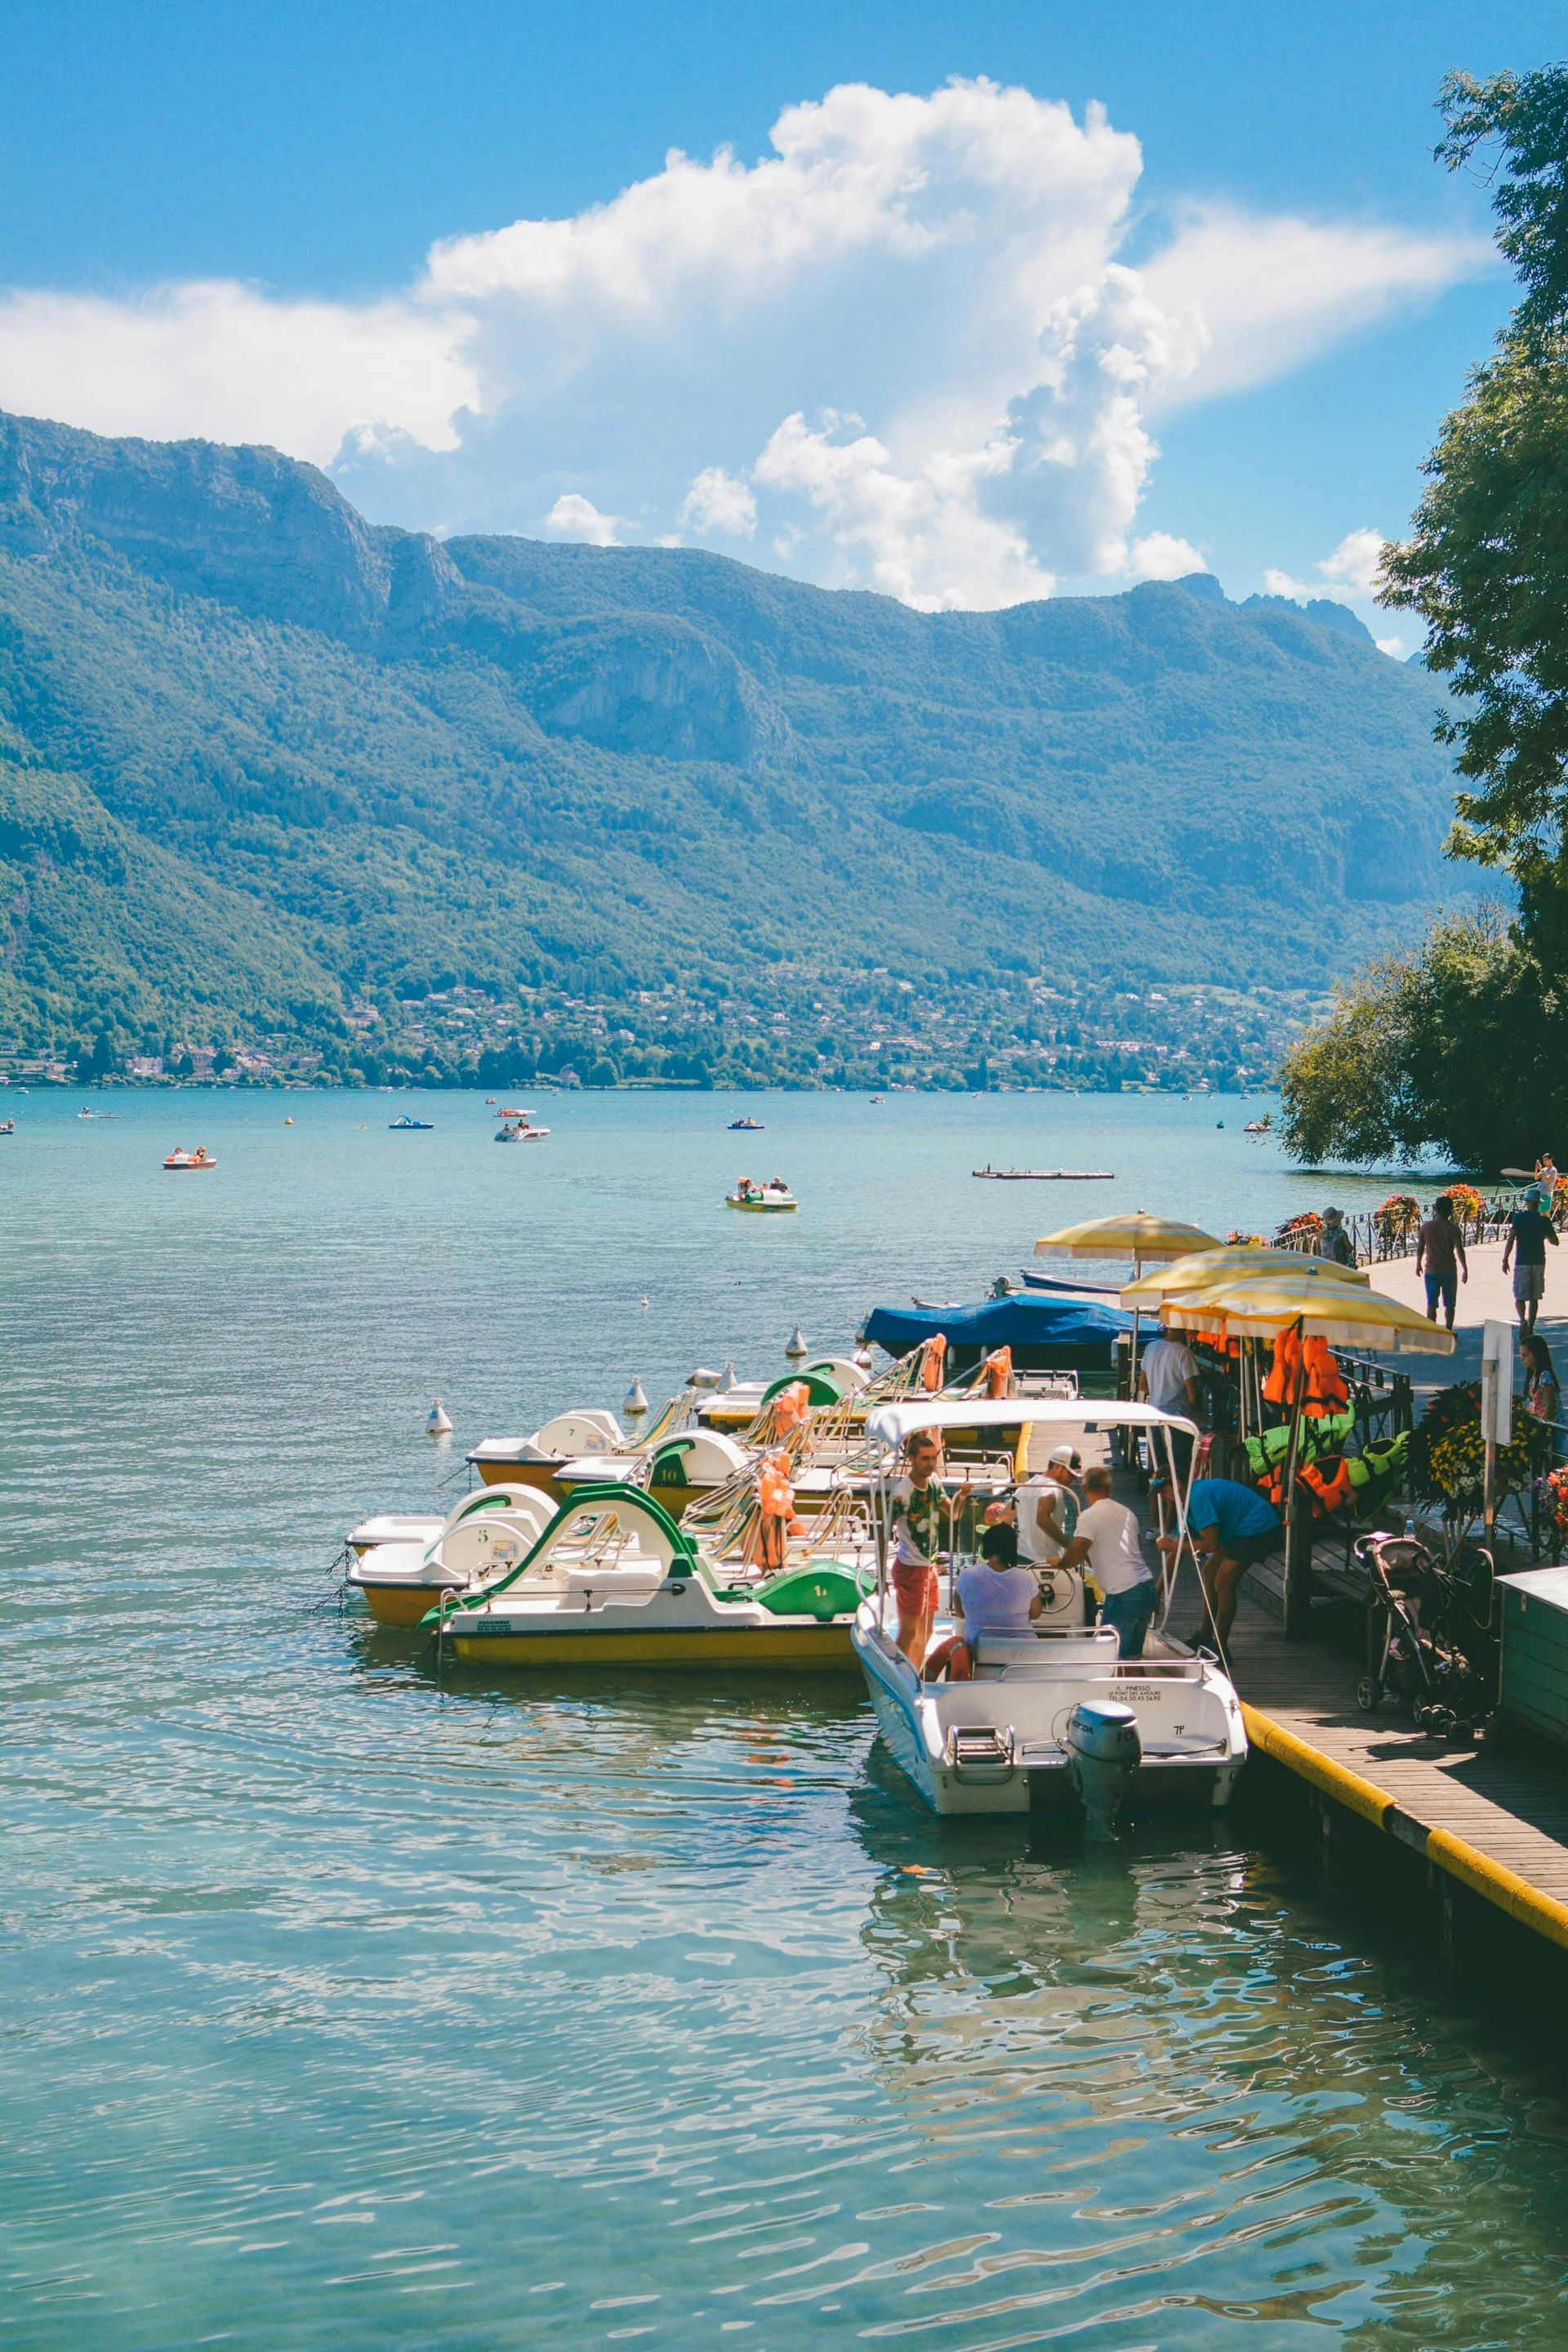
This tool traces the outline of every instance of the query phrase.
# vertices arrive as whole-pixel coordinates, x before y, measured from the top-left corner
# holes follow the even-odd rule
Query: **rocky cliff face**
[[[373,529],[318,470],[266,447],[107,439],[54,424],[0,415],[0,542],[18,552],[43,553],[88,540],[113,550],[140,572],[175,590],[214,597],[259,616],[320,630],[354,644],[370,643],[399,619],[430,616],[462,583],[437,542],[427,536]]]

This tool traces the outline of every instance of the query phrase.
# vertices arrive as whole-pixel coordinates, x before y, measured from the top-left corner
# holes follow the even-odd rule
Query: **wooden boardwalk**
[[[1458,1840],[1563,1909],[1568,1927],[1568,1771],[1527,1756],[1434,1740],[1392,1711],[1368,1715],[1355,1707],[1359,1662],[1319,1641],[1287,1642],[1279,1621],[1257,1601],[1243,1595],[1230,1646],[1233,1678],[1244,1704],[1317,1754],[1390,1799],[1402,1819],[1384,1824],[1408,1844],[1423,1844],[1406,1825]],[[1426,1839],[1422,1849],[1444,1864],[1441,1835],[1436,1848]]]
[[[1415,1729],[1406,1714],[1362,1712],[1354,1704],[1361,1661],[1323,1639],[1287,1641],[1280,1616],[1244,1588],[1230,1643],[1229,1667],[1245,1708],[1251,1743],[1317,1790],[1553,1944],[1568,1950],[1568,1767],[1493,1746],[1452,1746]],[[1198,1623],[1202,1612],[1194,1570],[1185,1563],[1167,1622],[1175,1633]],[[1146,1517],[1146,1501],[1136,1481],[1119,1472],[1117,1492]],[[1343,1566],[1343,1543],[1323,1545],[1321,1565],[1329,1571]],[[1080,1448],[1086,1461],[1103,1457],[1103,1441],[1089,1435]]]

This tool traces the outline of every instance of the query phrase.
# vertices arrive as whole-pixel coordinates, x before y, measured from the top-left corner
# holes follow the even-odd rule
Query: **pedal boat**
[[[556,1477],[563,1465],[587,1456],[605,1457],[626,1454],[631,1444],[614,1412],[596,1408],[575,1409],[555,1415],[530,1436],[489,1438],[480,1442],[465,1458],[486,1485],[521,1484],[537,1487],[559,1502],[563,1496]]]
[[[644,1486],[678,1522],[690,1506],[724,1486],[750,1467],[754,1457],[733,1439],[715,1432],[701,1429],[681,1433],[657,1444],[647,1454],[591,1454],[563,1464],[555,1475],[555,1490],[564,1501],[587,1486],[613,1483]]]
[[[1248,1752],[1239,1703],[1228,1675],[1207,1656],[1152,1655],[1122,1664],[1114,1631],[1086,1628],[1069,1596],[1024,1638],[979,1638],[973,1680],[926,1683],[896,1645],[897,1612],[888,1584],[889,1509],[905,1440],[918,1429],[944,1433],[961,1418],[971,1426],[1017,1410],[1005,1400],[942,1402],[928,1400],[884,1405],[872,1416],[867,1434],[884,1450],[875,1515],[879,1588],[858,1612],[853,1638],[885,1744],[913,1789],[938,1815],[1087,1812],[1092,1828],[1106,1830],[1123,1804],[1130,1812],[1171,1806],[1221,1808],[1227,1803]],[[1175,1475],[1172,1433],[1196,1434],[1191,1423],[1145,1404],[1045,1398],[1030,1405],[1034,1422],[1077,1442],[1088,1430],[1142,1432],[1164,1444],[1181,1538],[1186,1543],[1185,1489]],[[963,1630],[945,1613],[938,1618],[938,1634]]]
[[[850,1631],[868,1580],[835,1559],[813,1559],[748,1585],[728,1584],[658,1502],[644,1489],[617,1483],[583,1488],[558,1511],[521,1559],[498,1576],[443,1597],[423,1621],[466,1663],[490,1665],[855,1670]]]
[[[771,1182],[763,1185],[743,1187],[738,1184],[735,1192],[726,1197],[726,1206],[743,1212],[767,1213],[791,1213],[798,1211],[798,1202],[788,1186]]]
[[[539,1490],[523,1485],[474,1488],[442,1521],[389,1515],[362,1523],[346,1539],[355,1557],[347,1572],[346,1585],[361,1593],[379,1623],[405,1629],[418,1628],[434,1601],[445,1591],[465,1588],[475,1580],[500,1573],[521,1559],[552,1518],[552,1506]]]

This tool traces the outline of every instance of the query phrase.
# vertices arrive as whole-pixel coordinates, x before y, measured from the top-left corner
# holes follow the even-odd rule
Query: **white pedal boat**
[[[580,1408],[558,1413],[529,1436],[489,1438],[479,1442],[465,1458],[487,1485],[522,1484],[539,1488],[557,1500],[561,1499],[555,1478],[563,1465],[588,1455],[606,1457],[626,1453],[631,1443],[614,1412],[599,1408]]]
[[[363,1522],[346,1539],[355,1557],[345,1580],[350,1589],[361,1592],[379,1622],[403,1628],[417,1627],[440,1594],[503,1570],[522,1557],[551,1520],[554,1506],[538,1489],[517,1484],[478,1487],[463,1497],[444,1520],[387,1514]]]
[[[521,1560],[440,1600],[426,1621],[465,1663],[512,1666],[607,1665],[855,1670],[849,1631],[868,1580],[837,1559],[816,1559],[744,1585],[731,1585],[646,1489],[614,1484],[584,1488],[559,1509]]]
[[[879,1590],[859,1609],[852,1636],[887,1748],[917,1792],[939,1814],[1020,1814],[1081,1811],[1103,1832],[1124,1804],[1130,1811],[1175,1805],[1215,1809],[1227,1803],[1248,1751],[1240,1706],[1229,1676],[1209,1658],[1155,1654],[1122,1664],[1115,1632],[1087,1628],[1058,1608],[1026,1637],[978,1639],[973,1680],[926,1683],[896,1644],[897,1611],[888,1582],[889,1507],[905,1442],[914,1431],[1016,1415],[1016,1403],[1001,1400],[945,1403],[920,1401],[881,1406],[868,1423],[868,1436],[886,1450],[875,1513]],[[1034,1422],[1078,1440],[1087,1430],[1136,1430],[1165,1442],[1181,1537],[1186,1538],[1185,1490],[1175,1478],[1171,1433],[1194,1433],[1192,1423],[1144,1404],[1050,1398],[1030,1407]]]

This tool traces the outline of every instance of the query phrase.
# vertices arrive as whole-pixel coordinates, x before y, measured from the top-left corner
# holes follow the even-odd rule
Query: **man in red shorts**
[[[939,1599],[936,1557],[948,1546],[952,1503],[935,1475],[942,1459],[939,1440],[931,1432],[917,1432],[906,1442],[907,1474],[895,1486],[890,1524],[896,1545],[890,1575],[899,1614],[898,1644],[919,1673],[928,1648]]]

